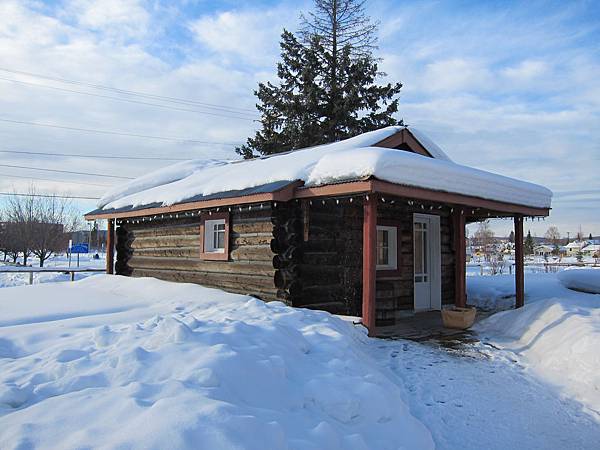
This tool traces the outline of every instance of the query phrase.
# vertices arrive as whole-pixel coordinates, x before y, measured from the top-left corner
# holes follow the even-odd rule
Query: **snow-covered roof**
[[[253,188],[275,182],[300,180],[307,186],[318,186],[373,177],[381,180],[403,185],[461,194],[538,208],[550,208],[552,193],[544,187],[454,163],[444,152],[421,132],[412,128],[408,129],[432,157],[391,148],[373,146],[391,136],[402,131],[403,127],[393,126],[370,132],[342,141],[249,160],[222,161],[218,160],[194,160],[182,162],[153,172],[110,190],[99,201],[98,207],[103,210],[146,205],[165,206],[186,202],[195,197]]]
[[[582,251],[587,252],[595,252],[600,251],[600,244],[589,244],[582,248]]]
[[[574,241],[570,243],[569,243],[564,247],[569,249],[574,248],[580,249],[586,245],[586,242],[584,241]]]

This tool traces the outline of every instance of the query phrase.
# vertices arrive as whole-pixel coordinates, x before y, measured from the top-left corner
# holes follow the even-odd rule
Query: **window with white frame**
[[[377,226],[377,257],[376,266],[377,270],[397,270],[397,227],[389,226]]]
[[[204,241],[204,252],[209,253],[225,253],[226,225],[225,219],[218,219],[216,220],[205,220],[204,225],[205,234]]]

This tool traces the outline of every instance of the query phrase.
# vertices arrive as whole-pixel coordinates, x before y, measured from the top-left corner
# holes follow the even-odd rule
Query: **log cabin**
[[[379,326],[390,325],[417,311],[439,310],[445,305],[466,306],[466,224],[491,218],[507,218],[514,221],[516,248],[516,307],[524,304],[523,247],[523,220],[549,215],[552,193],[544,187],[457,164],[423,133],[408,127],[388,127],[339,142],[242,161],[191,161],[177,164],[142,177],[106,193],[97,209],[86,214],[87,220],[108,220],[107,272],[125,276],[150,277],[179,282],[196,283],[236,293],[248,294],[267,301],[279,300],[291,306],[319,309],[339,314],[360,316],[372,336]]]

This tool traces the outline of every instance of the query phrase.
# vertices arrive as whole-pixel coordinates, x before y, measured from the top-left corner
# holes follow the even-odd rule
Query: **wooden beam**
[[[453,215],[454,240],[455,260],[455,306],[460,307],[466,307],[466,247],[465,224],[465,217],[461,210],[456,209]]]
[[[483,208],[492,212],[507,214],[521,214],[525,216],[549,216],[549,208],[539,208],[485,199],[471,196],[397,184],[375,179],[364,180],[313,187],[298,187],[293,198],[309,198],[372,193],[379,193],[412,199],[416,199],[466,208]]]
[[[375,332],[376,319],[375,315],[376,311],[376,264],[377,214],[377,199],[374,195],[364,199],[363,236],[363,257],[362,280],[362,322],[368,329],[369,336],[373,336]]]
[[[248,195],[244,196],[225,198],[192,202],[176,204],[171,206],[147,208],[129,211],[118,212],[112,211],[101,212],[93,214],[87,214],[83,217],[87,220],[114,218],[120,218],[141,217],[147,215],[155,215],[182,212],[207,208],[256,203],[276,201],[288,201],[293,198],[295,189],[303,184],[300,180],[274,192]]]
[[[523,217],[517,214],[514,218],[515,248],[515,277],[516,299],[515,307],[518,308],[524,306],[524,247],[523,224]]]
[[[521,214],[525,216],[549,216],[549,208],[539,208],[480,198],[461,194],[438,191],[417,187],[406,186],[378,180],[371,180],[373,191],[380,193],[415,199],[425,200],[444,204],[465,206],[467,208],[484,208],[491,211],[505,212]]]
[[[114,239],[115,239],[114,226],[115,219],[107,219],[107,228],[106,251],[106,274],[114,274],[114,248],[115,244]]]
[[[388,137],[380,141],[373,145],[375,147],[380,147],[394,149],[405,143],[414,153],[429,157],[434,157],[429,152],[414,136],[408,129],[403,129]]]
[[[301,187],[296,190],[294,197],[300,199],[307,198],[324,197],[342,195],[360,194],[373,192],[372,180],[363,180],[361,181],[357,181],[312,187]]]

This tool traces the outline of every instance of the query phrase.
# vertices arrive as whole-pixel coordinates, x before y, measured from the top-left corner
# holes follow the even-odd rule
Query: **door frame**
[[[417,213],[413,213],[412,228],[413,262],[413,271],[412,275],[413,287],[413,309],[416,311],[441,310],[441,243],[440,216],[436,215]],[[414,224],[417,219],[428,219],[430,224],[430,229],[428,235],[429,242],[430,280],[430,303],[431,307],[428,309],[416,309],[416,293],[414,277]]]

